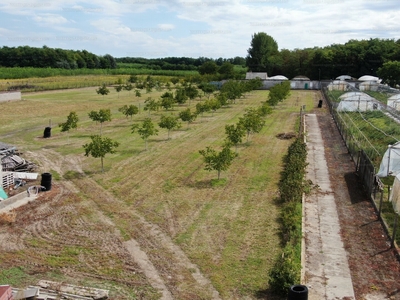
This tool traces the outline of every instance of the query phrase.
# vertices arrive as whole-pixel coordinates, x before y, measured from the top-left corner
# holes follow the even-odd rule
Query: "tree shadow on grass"
[[[187,181],[186,184],[189,187],[199,189],[205,189],[212,188],[212,182],[209,180],[197,180],[195,181]]]

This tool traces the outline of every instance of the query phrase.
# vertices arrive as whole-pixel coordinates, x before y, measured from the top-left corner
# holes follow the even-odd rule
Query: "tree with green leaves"
[[[137,97],[141,97],[141,93],[140,90],[136,89],[135,92],[135,96]]]
[[[290,92],[290,82],[288,81],[284,81],[278,84],[277,84],[270,88],[267,102],[270,106],[274,106],[281,102],[289,96]]]
[[[147,151],[148,138],[151,136],[159,134],[158,133],[158,129],[155,128],[154,124],[151,119],[152,118],[145,118],[145,119],[141,125],[140,127],[138,124],[133,124],[131,128],[132,129],[132,133],[134,133],[137,131],[138,133],[145,142],[145,147]]]
[[[101,158],[101,167],[103,173],[104,171],[104,166],[103,162],[105,155],[109,153],[112,154],[116,152],[116,150],[115,150],[119,145],[119,143],[107,137],[103,137],[99,135],[92,135],[91,138],[91,142],[87,144],[84,144],[83,147],[85,151],[85,156],[89,156],[90,155],[95,158]]]
[[[102,133],[102,124],[107,121],[111,121],[111,113],[110,109],[101,109],[97,112],[98,111],[92,111],[88,114],[89,118],[93,120],[93,121],[100,122],[101,125],[100,130],[100,136]]]
[[[221,106],[226,106],[228,103],[228,98],[226,93],[221,92],[216,95],[216,99],[220,102]]]
[[[150,97],[148,97],[145,101],[144,111],[148,111],[148,115],[150,116],[150,112],[158,110],[159,104],[156,100]]]
[[[235,152],[231,151],[229,144],[225,144],[222,150],[219,152],[208,146],[205,150],[200,150],[199,152],[203,157],[205,164],[206,162],[205,170],[212,171],[214,170],[218,172],[218,180],[220,179],[220,175],[221,171],[226,171],[229,167],[234,159],[237,155]]]
[[[207,101],[202,103],[197,103],[196,106],[196,113],[197,115],[202,114],[200,115],[204,116],[204,112],[206,112],[210,111],[211,108],[210,107],[208,102]]]
[[[193,122],[196,119],[197,115],[195,112],[192,113],[190,108],[187,108],[179,113],[179,115],[180,119],[184,122],[188,122],[188,126],[189,128],[189,124]]]
[[[270,36],[264,32],[255,33],[252,37],[251,45],[248,50],[248,54],[246,58],[246,65],[251,71],[258,72],[265,72],[272,73],[272,72],[276,58],[279,54],[277,42]]]
[[[190,83],[190,84],[185,87],[184,88],[185,93],[190,100],[192,100],[199,96],[199,93],[197,88]],[[189,104],[190,106],[190,102],[189,100]]]
[[[377,70],[377,74],[381,79],[382,77],[383,81],[392,87],[395,88],[399,85],[400,85],[400,61],[390,61],[383,63],[382,67],[381,67]]]
[[[217,89],[215,85],[211,84],[212,83],[203,82],[198,85],[198,86],[203,92],[205,96],[206,94],[209,100],[210,97],[213,93]]]
[[[199,68],[199,72],[201,75],[210,74],[210,75],[217,74],[218,67],[216,63],[212,60],[211,60],[204,62]]]
[[[173,105],[175,102],[174,98],[172,93],[168,92],[167,92],[163,95],[162,95],[160,100],[159,105],[165,109],[166,110],[168,110],[173,107]]]
[[[246,133],[245,129],[243,127],[240,123],[235,124],[237,125],[231,124],[233,125],[226,125],[225,128],[226,138],[227,142],[235,146],[235,150],[237,154],[237,148],[239,143],[240,144],[241,143],[243,138]]]
[[[171,115],[162,115],[161,118],[160,122],[158,123],[159,127],[164,128],[168,130],[168,139],[170,139],[170,132],[172,129],[176,129],[181,127],[181,123],[178,121],[178,117]]]
[[[73,128],[77,128],[77,124],[79,120],[78,116],[77,116],[76,112],[70,112],[70,113],[67,117],[67,118],[66,122],[62,123],[59,124],[59,127],[61,127],[61,132],[67,132],[68,134],[68,141],[69,139],[69,130]]]
[[[233,79],[235,76],[234,65],[231,63],[226,61],[219,67],[218,72],[221,75],[222,79]]]
[[[175,92],[175,96],[174,98],[176,103],[181,104],[183,104],[187,102],[188,96],[186,94],[186,90],[181,88],[177,88]]]
[[[239,81],[233,80],[228,80],[227,82],[223,84],[220,90],[221,93],[224,93],[231,102],[232,103],[234,103],[236,99],[240,98],[241,97],[243,93],[243,89],[241,84]]]
[[[221,104],[219,100],[215,98],[213,98],[208,100],[204,103],[208,103],[206,105],[209,107],[212,112],[212,117],[213,115],[213,113],[217,111],[220,107],[221,109]]]
[[[102,96],[107,95],[108,95],[110,91],[109,90],[106,85],[107,84],[104,84],[96,90],[97,94],[101,94]]]
[[[130,95],[130,91],[133,90],[134,86],[133,87],[132,83],[128,83],[124,85],[123,88],[127,91],[129,92]]]
[[[247,141],[248,141],[250,133],[256,133],[260,132],[263,127],[265,123],[258,109],[252,108],[246,110],[246,112],[243,116],[243,117],[239,118],[239,122],[240,126],[242,126],[247,133]]]
[[[125,105],[121,107],[118,110],[127,117],[130,116],[132,120],[133,115],[138,114],[139,110],[137,106],[133,105]]]

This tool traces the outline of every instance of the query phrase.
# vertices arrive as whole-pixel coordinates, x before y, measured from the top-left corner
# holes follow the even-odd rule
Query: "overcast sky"
[[[0,0],[0,46],[24,46],[41,47],[46,44],[48,47],[79,50],[85,49],[98,55],[110,54],[115,57],[142,57],[151,58],[179,56],[192,57],[230,58],[237,56],[246,57],[253,33],[264,32],[272,36],[277,42],[280,50],[284,48],[292,50],[317,46],[321,47],[354,39],[384,38],[400,39],[400,6],[396,0],[192,0],[67,0],[63,1],[51,0]]]

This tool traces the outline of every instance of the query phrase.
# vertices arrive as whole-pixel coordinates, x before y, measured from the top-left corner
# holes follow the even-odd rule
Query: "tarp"
[[[3,189],[3,188],[0,187],[0,198],[2,199],[6,199],[9,197],[7,195]]]
[[[397,143],[393,145],[389,145],[382,159],[378,173],[376,175],[380,177],[395,176],[397,176],[400,172],[400,142]]]

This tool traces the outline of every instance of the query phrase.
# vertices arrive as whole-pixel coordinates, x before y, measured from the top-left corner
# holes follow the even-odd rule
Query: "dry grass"
[[[133,93],[121,92],[118,98],[115,92],[105,97],[97,95],[93,88],[73,91],[50,92],[27,95],[25,101],[0,104],[0,109],[10,116],[0,122],[0,138],[4,141],[31,151],[47,148],[68,156],[68,161],[75,156],[83,171],[93,179],[77,177],[72,179],[84,198],[91,201],[81,213],[91,209],[97,210],[114,222],[123,240],[135,238],[157,268],[171,291],[180,299],[196,299],[207,294],[194,281],[188,269],[181,265],[175,253],[150,230],[148,224],[153,224],[187,254],[218,290],[223,299],[255,298],[256,293],[267,288],[267,275],[275,256],[280,250],[280,241],[278,235],[278,210],[275,201],[282,162],[282,157],[291,141],[275,138],[278,133],[294,131],[300,105],[313,106],[314,100],[313,92],[292,91],[291,97],[281,104],[267,118],[266,125],[261,133],[251,136],[250,141],[239,147],[239,155],[229,170],[222,174],[223,180],[215,182],[216,173],[203,170],[204,166],[198,151],[208,146],[219,147],[223,144],[225,124],[235,124],[247,107],[260,105],[267,97],[267,91],[256,91],[229,107],[218,110],[214,115],[206,114],[187,127],[171,132],[171,139],[167,141],[167,131],[160,129],[160,135],[150,138],[148,151],[144,151],[144,143],[138,136],[130,133],[130,125],[134,122],[139,122],[148,114],[143,112],[135,117],[133,121],[126,119],[117,111],[124,104],[142,104],[148,96],[158,98],[160,91],[136,99]],[[86,143],[90,134],[97,133],[100,127],[87,118],[87,112],[102,108],[111,108],[114,120],[105,124],[103,134],[119,141],[121,145],[116,154],[105,156],[106,173],[100,173],[100,161],[93,158],[83,158],[82,144]],[[42,128],[48,125],[48,118],[54,124],[65,121],[66,116],[73,110],[77,112],[81,120],[78,130],[70,132],[69,138],[54,127],[51,139],[41,139]],[[157,123],[164,110],[150,115]],[[174,115],[188,106],[174,108]],[[62,169],[66,165],[58,161]],[[194,107],[197,101],[193,101],[190,106]]]

